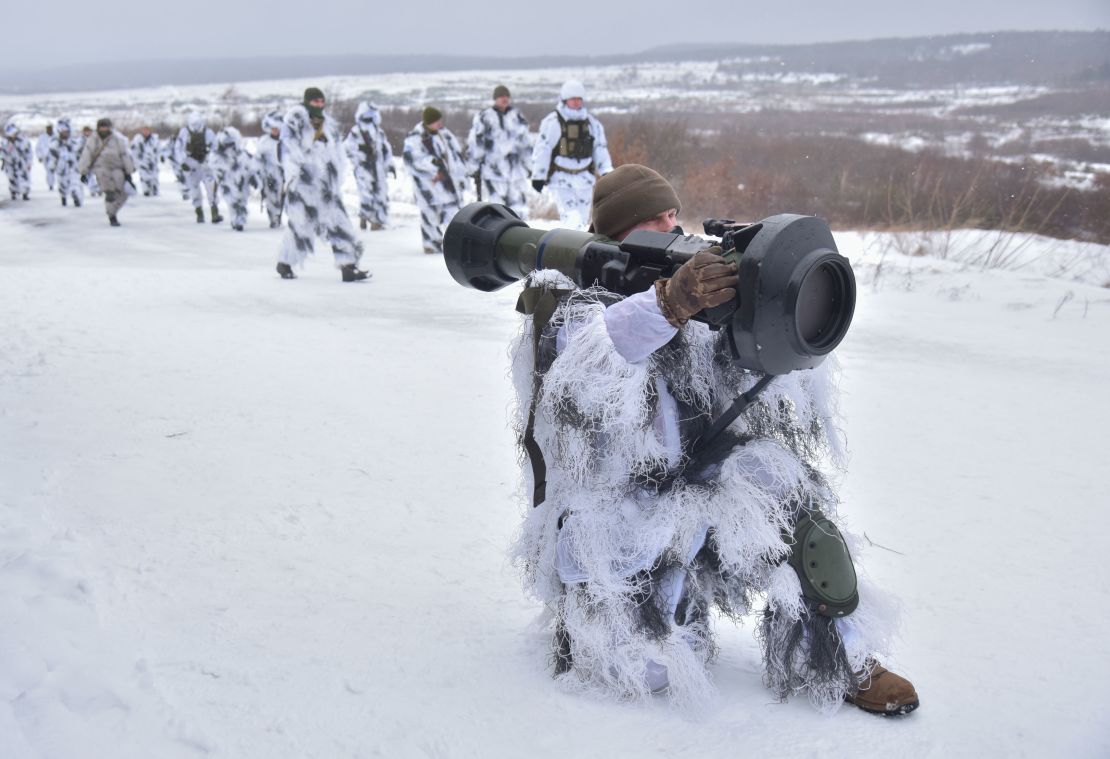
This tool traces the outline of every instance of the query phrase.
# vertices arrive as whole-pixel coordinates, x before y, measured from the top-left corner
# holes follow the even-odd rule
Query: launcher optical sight
[[[839,254],[828,225],[816,217],[787,214],[773,216],[754,224],[739,224],[729,220],[705,220],[705,234],[720,238],[720,243],[692,235],[637,230],[620,242],[595,234],[564,229],[534,230],[503,204],[475,203],[464,207],[451,221],[444,236],[445,259],[450,274],[459,284],[484,291],[498,290],[540,269],[557,269],[583,288],[597,286],[626,296],[649,289],[657,279],[669,277],[697,252],[718,243],[727,260],[738,263],[739,283],[736,299],[693,316],[713,328],[725,330],[733,360],[744,368],[772,375],[816,367],[842,341],[852,321],[856,295],[854,273],[847,259]]]

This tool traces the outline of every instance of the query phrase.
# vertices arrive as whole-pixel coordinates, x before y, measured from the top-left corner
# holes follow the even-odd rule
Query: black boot
[[[211,205],[211,223],[215,224],[223,221],[223,217],[219,215],[218,205]]]
[[[367,228],[367,222],[365,218],[361,217],[360,218],[359,220],[360,230],[366,230]]]
[[[356,268],[355,264],[348,264],[341,267],[341,276],[343,282],[350,282],[364,280],[371,276],[369,272],[362,270]]]
[[[82,203],[79,196],[76,193],[73,195],[73,199],[74,207],[81,207]]]
[[[115,215],[109,215],[109,222],[112,227],[117,227],[121,226],[120,223]]]
[[[205,220],[202,208],[198,207],[195,209],[196,215],[196,219],[197,223],[204,223]]]
[[[67,198],[64,196],[61,197],[61,203],[62,207],[67,206]]]
[[[22,198],[24,199],[22,200],[28,201],[29,199],[29,192],[24,192]]]
[[[240,224],[232,224],[231,227],[233,230],[241,232],[244,231],[244,226]]]
[[[293,279],[297,277],[291,267],[287,263],[279,262],[276,266],[276,270],[283,279]]]

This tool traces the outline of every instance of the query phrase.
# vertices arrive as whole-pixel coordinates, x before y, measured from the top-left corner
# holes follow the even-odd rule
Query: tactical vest
[[[189,138],[187,146],[187,155],[199,163],[205,162],[208,152],[208,147],[206,137],[206,130],[203,129],[198,132],[189,131]]]
[[[592,158],[594,149],[594,137],[591,133],[589,119],[575,120],[565,120],[561,113],[555,111],[560,123],[561,131],[560,139],[556,148],[555,155],[567,158],[578,159],[587,159]]]

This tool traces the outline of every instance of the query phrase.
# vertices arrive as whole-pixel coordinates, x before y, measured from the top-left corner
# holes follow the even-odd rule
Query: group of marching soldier
[[[369,274],[357,267],[363,249],[342,201],[340,190],[347,162],[351,163],[359,194],[359,228],[379,231],[389,224],[389,177],[396,177],[393,151],[382,128],[380,111],[371,101],[358,104],[354,124],[344,139],[337,123],[327,112],[323,91],[308,87],[301,105],[265,114],[253,155],[234,125],[214,131],[199,113],[191,113],[175,137],[163,140],[146,125],[128,141],[104,118],[78,136],[67,118],[47,126],[34,148],[13,121],[7,122],[1,155],[13,200],[30,198],[30,172],[34,156],[44,165],[49,189],[58,191],[63,205],[82,206],[86,187],[96,196],[107,181],[106,207],[111,225],[118,226],[117,212],[129,196],[139,193],[131,174],[138,172],[143,196],[159,196],[159,163],[169,162],[184,199],[192,202],[198,223],[208,222],[221,223],[219,204],[222,198],[233,230],[244,230],[251,188],[259,190],[272,229],[287,223],[276,270],[283,278],[292,279],[320,235],[331,245],[344,282],[365,279]],[[543,119],[535,136],[504,85],[495,87],[492,104],[475,115],[465,148],[444,124],[443,112],[430,105],[404,140],[401,162],[412,177],[424,252],[441,254],[443,228],[464,203],[471,181],[478,199],[504,204],[526,218],[529,192],[549,191],[565,226],[585,228],[595,179],[613,170],[603,127],[586,109],[584,85],[570,80],[562,86],[556,108]]]

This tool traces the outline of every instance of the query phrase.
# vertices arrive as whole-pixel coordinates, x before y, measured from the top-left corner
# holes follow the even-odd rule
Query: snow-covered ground
[[[372,281],[343,285],[322,249],[296,281],[281,281],[272,270],[280,233],[265,228],[254,209],[245,234],[197,223],[168,180],[161,198],[133,198],[112,230],[97,199],[80,210],[62,208],[37,171],[31,202],[0,202],[0,667],[0,757],[337,757],[1108,756],[1110,576],[1101,542],[1110,531],[1104,480],[1110,419],[1110,291],[1102,286],[1110,249],[1085,247],[1082,280],[1051,278],[1052,268],[983,269],[971,261],[907,255],[882,236],[837,233],[861,280],[856,321],[840,350],[844,415],[852,461],[842,489],[850,525],[878,545],[859,558],[871,577],[904,599],[904,640],[893,667],[915,680],[923,706],[907,719],[885,720],[849,709],[819,717],[803,699],[778,705],[762,686],[752,629],[721,621],[716,703],[703,715],[604,701],[560,691],[545,669],[549,640],[533,624],[540,610],[523,596],[505,551],[523,508],[514,501],[516,458],[510,431],[507,345],[517,330],[514,288],[485,295],[454,284],[439,259],[421,254],[414,208],[395,203],[396,227],[364,236]],[[1023,250],[1059,251],[1057,244],[1033,239]]]

